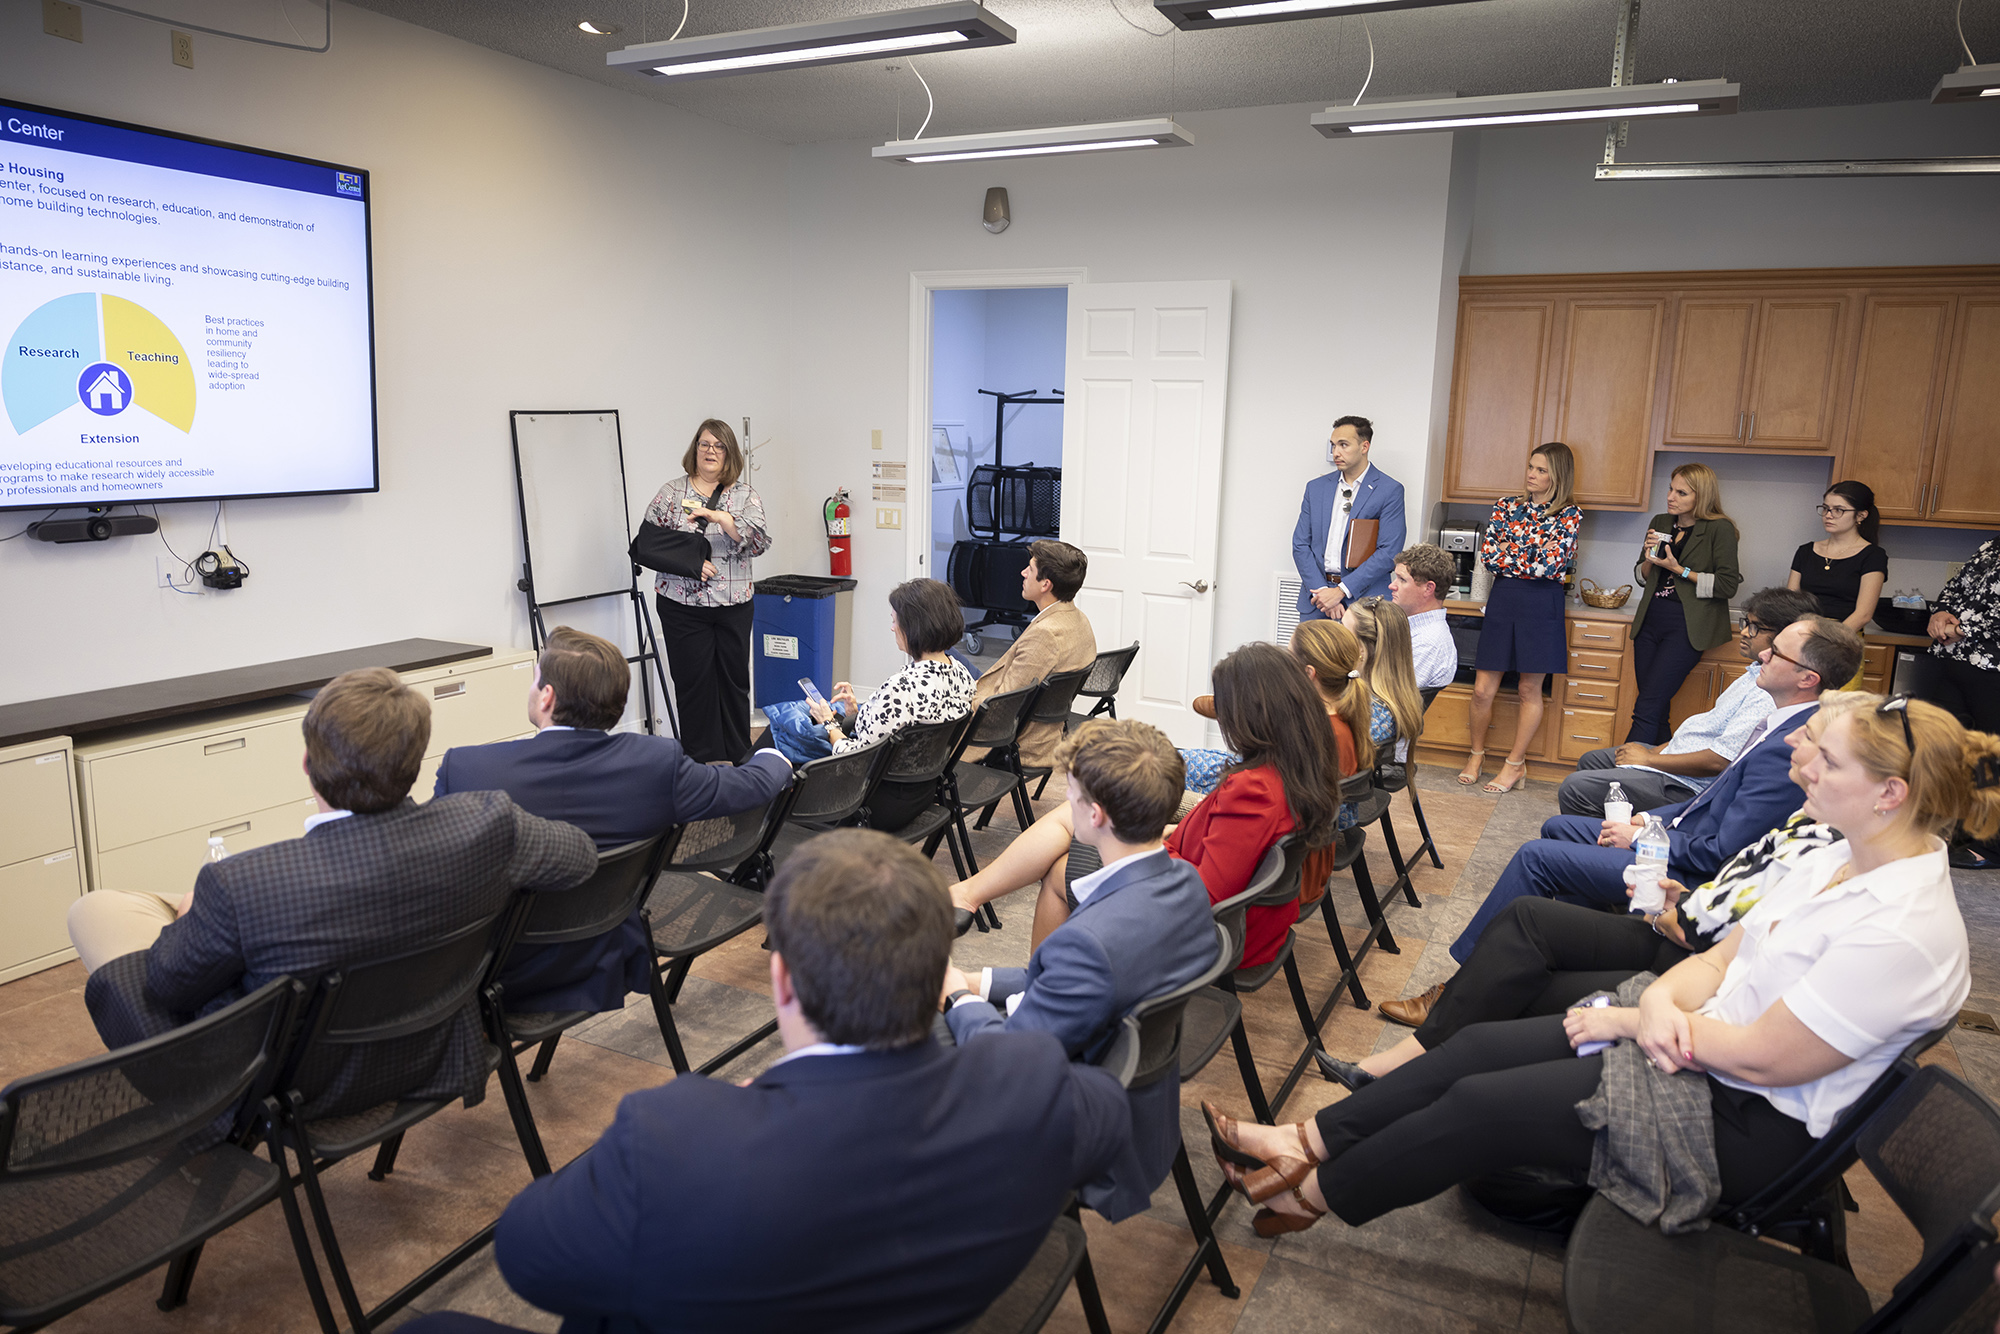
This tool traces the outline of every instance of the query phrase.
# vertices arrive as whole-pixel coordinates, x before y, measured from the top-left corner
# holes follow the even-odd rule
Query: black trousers
[[[1899,677],[1896,683],[1901,690],[1951,712],[1966,729],[2000,733],[2000,672],[1988,671],[1957,660],[1922,652],[1916,656],[1907,681]]]
[[[664,649],[675,690],[682,745],[687,754],[698,761],[740,762],[749,751],[750,640],[754,611],[752,601],[721,608],[695,607],[656,595]]]
[[[1435,1050],[1316,1113],[1317,1126],[1330,1155],[1318,1170],[1318,1182],[1330,1209],[1355,1227],[1390,1211],[1432,1198],[1455,1184],[1510,1167],[1534,1166],[1581,1173],[1589,1169],[1596,1136],[1579,1122],[1574,1105],[1592,1095],[1600,1082],[1603,1056],[1576,1057],[1568,1044],[1559,1015],[1469,1027]],[[1710,1080],[1722,1204],[1742,1202],[1790,1167],[1813,1143],[1804,1123],[1781,1113],[1764,1098]]]
[[[1658,934],[1641,918],[1531,895],[1516,900],[1486,927],[1464,967],[1451,979],[1414,1036],[1428,1052],[1472,1024],[1562,1013],[1577,1001],[1599,990],[1612,990],[1637,973],[1649,970],[1661,975],[1691,953]]]
[[[1673,598],[1651,598],[1644,622],[1635,638],[1632,652],[1638,692],[1627,740],[1656,746],[1670,738],[1669,718],[1671,701],[1702,656],[1703,650],[1694,647],[1689,639],[1684,612],[1677,595]]]

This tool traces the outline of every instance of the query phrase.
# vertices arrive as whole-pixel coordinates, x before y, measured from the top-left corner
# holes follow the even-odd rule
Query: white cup
[[[1634,809],[1629,801],[1627,802],[1606,802],[1604,806],[1604,819],[1622,823],[1630,823]]]
[[[1630,904],[1631,910],[1646,915],[1651,915],[1664,910],[1666,894],[1662,884],[1666,869],[1656,865],[1635,866],[1632,871],[1633,892]]]

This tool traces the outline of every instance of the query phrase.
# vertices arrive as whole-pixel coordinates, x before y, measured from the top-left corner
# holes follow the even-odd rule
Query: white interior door
[[[1230,328],[1231,285],[1222,280],[1073,285],[1069,292],[1063,449],[1062,535],[1087,553],[1090,571],[1076,603],[1090,617],[1100,651],[1140,641],[1140,653],[1118,694],[1119,716],[1153,722],[1181,746],[1203,745],[1204,721],[1189,707],[1192,697],[1209,689],[1219,522],[1219,494]]]

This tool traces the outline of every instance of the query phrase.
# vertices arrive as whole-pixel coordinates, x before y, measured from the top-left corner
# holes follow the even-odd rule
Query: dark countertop
[[[491,647],[426,639],[406,640],[165,680],[0,706],[0,747],[64,734],[77,741],[118,728],[317,689],[345,671],[380,666],[403,672],[492,655]]]

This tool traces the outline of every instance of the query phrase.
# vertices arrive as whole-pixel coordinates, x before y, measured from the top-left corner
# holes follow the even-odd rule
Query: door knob
[[[1206,593],[1209,589],[1209,583],[1205,580],[1198,580],[1191,583],[1187,581],[1180,581],[1183,586],[1189,587],[1198,594]]]

